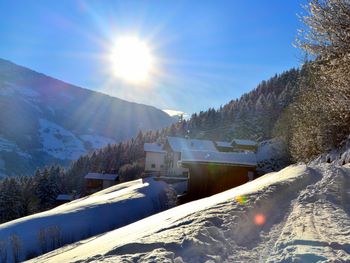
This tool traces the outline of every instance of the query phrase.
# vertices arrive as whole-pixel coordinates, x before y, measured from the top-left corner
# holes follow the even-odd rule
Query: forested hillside
[[[299,91],[299,79],[303,71],[295,68],[273,77],[266,81],[262,81],[253,91],[245,94],[239,99],[233,100],[216,110],[212,108],[202,112],[193,114],[191,118],[183,124],[188,128],[191,137],[212,139],[217,140],[230,140],[233,138],[240,138],[251,139],[259,141],[271,138],[276,122],[280,117],[283,112],[295,99]]]

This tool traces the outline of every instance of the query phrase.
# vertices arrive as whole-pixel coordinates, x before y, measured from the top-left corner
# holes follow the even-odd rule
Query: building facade
[[[182,161],[182,154],[188,152],[196,151],[219,152],[255,152],[257,147],[256,142],[248,140],[239,140],[235,139],[230,142],[220,141],[216,141],[193,139],[168,136],[164,144],[156,143],[145,143],[144,148],[146,157],[145,160],[145,172],[148,174],[154,174],[172,176],[188,176],[189,172],[189,168],[180,164]]]
[[[145,173],[148,174],[152,174],[161,175],[165,173],[166,169],[166,160],[165,162],[167,152],[163,149],[163,145],[158,143],[145,143],[144,146],[144,150],[146,154],[145,161]]]

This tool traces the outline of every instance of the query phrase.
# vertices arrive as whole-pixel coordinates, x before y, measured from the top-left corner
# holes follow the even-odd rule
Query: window
[[[156,165],[155,164],[151,164],[151,168],[156,168]]]
[[[160,165],[160,168],[164,168],[164,165]]]

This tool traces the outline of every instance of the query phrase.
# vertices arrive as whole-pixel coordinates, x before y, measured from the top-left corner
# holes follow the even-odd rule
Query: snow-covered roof
[[[167,137],[167,140],[169,144],[173,151],[178,152],[180,152],[186,150],[193,150],[212,151],[217,151],[217,150],[213,142],[208,140],[189,139],[177,137]]]
[[[257,146],[257,143],[255,141],[249,140],[237,139],[233,139],[231,143],[232,144],[242,145],[247,146]]]
[[[61,194],[57,196],[56,200],[61,201],[71,201],[73,200],[73,196],[68,194]]]
[[[232,148],[231,142],[221,141],[215,141],[215,143],[218,147],[227,148]]]
[[[144,146],[144,151],[149,152],[154,152],[165,153],[167,152],[163,150],[163,145],[158,143],[145,143]]]
[[[115,180],[119,177],[118,176],[117,174],[110,174],[94,173],[89,173],[83,178],[88,179],[92,179],[109,180],[113,181]]]
[[[255,153],[249,152],[221,152],[213,151],[215,152],[209,151],[182,151],[181,156],[181,163],[191,163],[195,162],[202,163],[209,163],[224,164],[231,165],[252,166],[256,166],[257,164],[256,157]]]

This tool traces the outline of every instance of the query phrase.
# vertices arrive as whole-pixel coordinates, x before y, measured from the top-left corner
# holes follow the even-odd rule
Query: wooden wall
[[[188,194],[189,198],[193,200],[196,199],[212,195],[232,188],[243,184],[249,181],[248,174],[249,170],[255,174],[255,167],[231,166],[227,166],[211,164],[186,164],[190,171],[189,180],[188,190]]]

